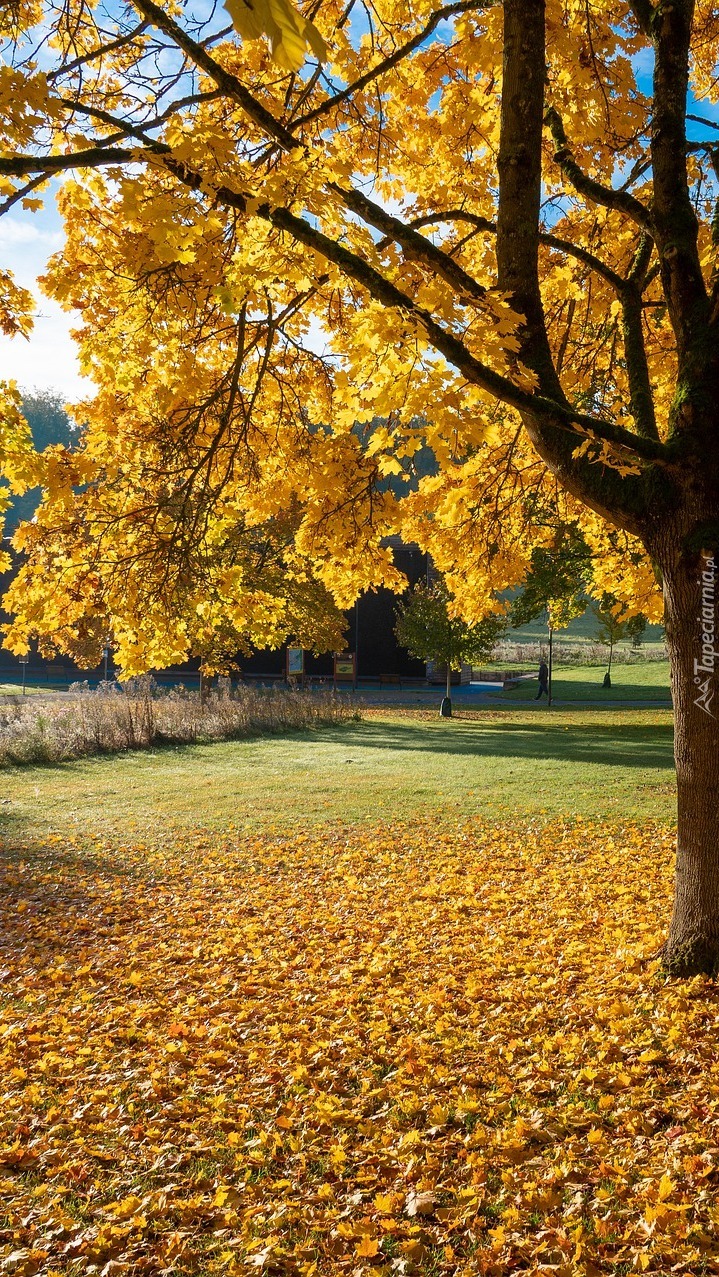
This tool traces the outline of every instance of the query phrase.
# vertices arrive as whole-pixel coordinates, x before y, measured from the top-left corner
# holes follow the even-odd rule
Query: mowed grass
[[[23,692],[22,683],[0,683],[0,696],[13,698],[18,697],[22,698]],[[34,686],[28,683],[25,690],[26,695],[49,694],[54,690],[44,685],[40,686]]]
[[[180,829],[279,831],[325,823],[370,824],[420,816],[478,816],[501,819],[536,815],[601,818],[673,819],[674,791],[671,713],[661,709],[551,708],[532,705],[526,708],[461,711],[451,720],[440,720],[435,710],[364,711],[364,720],[341,726],[246,741],[168,748],[42,767],[19,767],[0,772],[0,826],[7,834],[109,832],[122,839],[134,833],[156,837]]]
[[[579,646],[590,646],[598,643],[598,620],[590,607],[582,615],[573,619],[566,628],[555,632],[555,641],[560,644],[570,643]],[[533,642],[548,643],[547,619],[546,614],[527,625],[509,630],[506,642],[527,643]],[[664,642],[664,629],[662,625],[648,624],[642,637],[642,650],[659,646]],[[621,641],[617,646],[621,649],[631,649],[631,640],[626,639]]]
[[[612,665],[611,687],[605,689],[602,684],[607,667],[586,665],[570,666],[555,666],[553,673],[553,700],[558,703],[582,701],[591,703],[597,708],[612,705],[653,702],[669,707],[671,703],[669,665],[667,661]],[[537,681],[525,681],[504,693],[504,700],[517,700],[530,701],[537,693]]]

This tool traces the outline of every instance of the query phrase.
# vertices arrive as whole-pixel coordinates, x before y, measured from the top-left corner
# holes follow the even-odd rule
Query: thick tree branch
[[[257,207],[255,197],[221,186],[212,186],[212,194],[218,201],[243,213],[247,212],[250,201],[253,213],[336,265],[346,276],[362,286],[377,300],[415,322],[424,330],[431,344],[471,382],[511,406],[553,423],[572,439],[586,435],[627,452],[644,461],[668,463],[671,452],[662,444],[643,439],[608,421],[572,409],[570,405],[527,391],[484,364],[469,351],[460,337],[445,328],[409,296],[362,258],[288,209],[261,204]],[[66,156],[48,157],[13,156],[0,159],[0,173],[51,171],[61,168],[98,166],[139,159],[138,151],[95,148]],[[208,179],[173,157],[170,148],[154,141],[151,151],[179,181],[191,189],[209,191]]]
[[[638,431],[643,437],[658,440],[659,436],[643,326],[643,290],[646,285],[649,265],[654,247],[653,238],[644,232],[641,237],[621,292],[623,341],[630,396],[630,406]]]
[[[346,207],[356,214],[365,222],[383,233],[386,241],[391,239],[400,244],[407,257],[427,265],[459,293],[460,300],[472,299],[481,301],[486,295],[486,287],[479,283],[451,257],[411,226],[390,214],[379,205],[360,192],[343,188],[331,182],[329,187],[340,196]]]
[[[652,221],[662,270],[662,283],[677,344],[681,372],[687,361],[693,363],[705,355],[709,303],[698,252],[698,224],[689,189],[686,156],[686,109],[693,10],[693,0],[673,0],[657,9],[652,25],[655,46],[654,91],[651,140],[653,179]],[[675,426],[683,424],[678,418]]]
[[[497,259],[499,287],[510,294],[515,309],[525,316],[525,326],[520,331],[520,359],[537,374],[543,396],[566,404],[551,355],[542,306],[539,278],[539,222],[542,180],[542,128],[545,82],[545,0],[505,0],[502,108],[499,153],[499,212],[497,222]],[[624,526],[638,532],[649,508],[643,477],[606,471],[577,456],[558,415],[536,414],[529,403],[521,412],[524,425],[540,455],[565,487],[612,522],[621,519]],[[604,203],[608,197],[605,189],[584,175],[571,157],[559,115],[551,110],[546,114],[559,146],[558,157],[567,177]],[[627,193],[611,193],[616,205],[645,220],[646,210]],[[638,456],[648,448],[657,455],[667,456],[664,444],[625,432],[637,441]]]
[[[700,123],[708,128],[709,128],[719,131],[719,123],[711,120],[707,118],[688,113],[686,117],[689,120]]]
[[[630,0],[629,6],[636,20],[640,30],[646,35],[651,37],[652,33],[652,24],[656,10],[650,0]]]
[[[540,287],[538,262],[541,179],[542,124],[545,74],[545,23],[544,0],[504,0],[504,46],[500,141],[498,157],[499,189],[496,247],[499,288],[510,295],[514,309],[525,317],[521,335],[520,359],[537,375],[542,393],[559,402],[566,402],[553,361],[547,334]]]
[[[621,276],[594,254],[580,246],[548,232],[539,231],[539,240],[541,244],[554,248],[580,261],[605,280],[618,294],[623,289],[624,281]],[[494,221],[461,209],[457,209],[416,218],[408,225],[417,228],[448,221],[461,221],[492,234],[496,234],[497,226]]]
[[[639,434],[648,439],[659,440],[654,404],[653,390],[651,385],[642,320],[643,308],[641,292],[637,286],[629,285],[622,295],[622,334],[629,387],[631,411]]]
[[[649,228],[651,219],[649,211],[642,202],[625,190],[607,187],[586,174],[574,158],[566,136],[563,123],[557,109],[550,105],[545,112],[545,121],[551,132],[556,148],[554,158],[568,182],[590,202],[624,213],[644,228]]]
[[[626,281],[641,286],[645,284],[648,270],[654,248],[653,238],[644,232],[641,236],[626,277]]]
[[[81,151],[63,155],[35,156],[19,154],[0,156],[0,174],[11,176],[21,176],[33,173],[41,173],[47,176],[72,169],[97,167],[109,164],[122,164],[143,158],[136,150],[93,145]]]
[[[551,233],[539,231],[539,241],[542,245],[553,248],[579,261],[585,265],[594,273],[605,280],[615,291],[620,292],[623,284],[621,276],[589,250]]]

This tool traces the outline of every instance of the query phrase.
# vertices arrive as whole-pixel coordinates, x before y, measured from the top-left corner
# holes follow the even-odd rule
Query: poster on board
[[[287,678],[302,678],[304,674],[304,652],[302,648],[292,647],[287,647]]]

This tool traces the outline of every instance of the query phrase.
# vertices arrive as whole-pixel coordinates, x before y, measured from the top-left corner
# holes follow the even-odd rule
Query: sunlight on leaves
[[[321,61],[327,59],[327,46],[314,23],[307,19],[287,0],[224,0],[224,6],[228,12],[235,28],[244,40],[252,40],[267,36],[270,40],[273,59],[282,69],[299,72],[310,50]]]

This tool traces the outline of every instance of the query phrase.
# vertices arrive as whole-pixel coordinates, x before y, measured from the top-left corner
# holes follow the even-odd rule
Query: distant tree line
[[[49,389],[24,392],[22,398],[22,409],[31,429],[35,447],[39,452],[52,445],[73,446],[76,433],[65,410],[63,397],[59,391]],[[41,489],[38,487],[14,498],[8,511],[5,528],[6,535],[12,535],[19,523],[33,517],[41,496]]]

